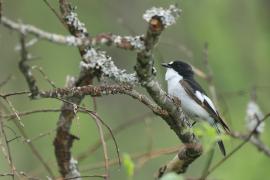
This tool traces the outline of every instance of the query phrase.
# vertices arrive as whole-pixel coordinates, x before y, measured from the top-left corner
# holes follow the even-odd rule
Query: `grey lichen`
[[[70,12],[65,18],[67,24],[72,26],[75,29],[81,32],[80,34],[82,39],[83,38],[85,37],[85,34],[87,34],[87,29],[85,28],[85,24],[81,22],[78,18],[78,17],[77,13],[73,12]]]
[[[143,39],[143,35],[139,36],[126,36],[122,37],[122,36],[113,35],[112,40],[113,38],[113,43],[117,46],[121,45],[122,43],[126,41],[126,42],[130,43],[131,46],[136,50],[140,51],[145,49],[145,47]]]
[[[73,157],[71,157],[69,165],[69,169],[70,171],[65,178],[72,178],[77,180],[81,180],[80,176],[81,176],[79,171],[78,170],[78,166],[77,168],[78,163],[77,159],[76,161]]]
[[[74,87],[74,86],[76,83],[76,78],[73,76],[68,75],[66,76],[65,87],[69,88]]]
[[[103,75],[108,77],[116,81],[123,83],[133,84],[133,85],[137,83],[138,81],[137,77],[135,73],[130,74],[126,73],[126,70],[122,70],[115,66],[114,62],[113,62],[111,57],[106,55],[107,54],[103,51],[98,51],[92,48],[88,50],[87,50],[86,54],[83,57],[84,61],[81,61],[80,65],[81,71],[87,71],[90,69],[96,69],[101,71]]]
[[[250,100],[247,106],[246,113],[246,124],[247,128],[249,131],[253,131],[256,126],[257,126],[259,122],[260,122],[260,124],[257,128],[256,131],[258,133],[262,133],[264,129],[265,124],[264,123],[259,121],[261,121],[264,117],[263,113],[258,105],[255,101],[251,100]]]
[[[145,19],[148,23],[153,17],[157,16],[160,17],[164,26],[167,27],[175,23],[177,18],[180,16],[181,10],[174,5],[170,5],[168,9],[153,7],[150,9],[146,10],[146,11],[143,15],[143,19]]]
[[[77,46],[78,44],[82,44],[82,40],[77,38],[73,36],[67,36],[66,35],[65,40],[67,43],[67,45],[72,46]]]

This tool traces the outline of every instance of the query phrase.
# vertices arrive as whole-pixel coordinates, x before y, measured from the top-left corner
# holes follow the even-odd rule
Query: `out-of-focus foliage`
[[[134,174],[134,170],[135,166],[134,163],[131,158],[129,154],[125,153],[123,155],[123,163],[124,167],[126,170],[128,178],[131,180]]]
[[[166,29],[154,53],[158,79],[165,88],[164,75],[164,70],[159,64],[164,61],[168,62],[175,59],[181,59],[193,64],[196,67],[206,71],[203,62],[203,46],[206,40],[209,44],[209,62],[214,74],[214,82],[219,98],[220,112],[233,130],[246,131],[245,122],[245,112],[251,88],[257,86],[258,103],[264,113],[268,113],[270,109],[269,97],[270,93],[269,73],[270,61],[270,2],[266,0],[140,0],[133,1],[129,0],[82,0],[78,1],[70,0],[76,6],[80,19],[86,24],[91,36],[104,32],[109,32],[122,35],[139,35],[145,33],[146,24],[142,18],[143,12],[151,7],[167,7],[171,4],[177,3],[182,10],[182,14],[176,24]],[[146,152],[150,150],[174,146],[180,143],[176,136],[161,119],[153,116],[153,120],[148,123],[138,123],[124,130],[116,136],[120,149],[120,153],[126,152],[131,155],[138,153]],[[30,53],[38,58],[28,63],[41,66],[51,80],[55,82],[58,87],[64,87],[66,75],[78,75],[80,56],[76,48],[53,44],[45,41],[40,41],[29,49]],[[268,179],[270,175],[270,167],[269,158],[259,152],[251,145],[247,144],[230,158],[212,174],[209,178],[231,180],[239,180]],[[4,0],[4,15],[16,20],[34,25],[47,31],[68,35],[68,33],[63,26],[42,0]],[[19,42],[19,34],[0,26],[0,82],[11,73],[14,77],[6,86],[0,89],[1,93],[18,91],[28,89],[25,81],[18,69],[18,62],[21,54],[13,49]],[[115,95],[102,98],[97,98],[98,112],[102,119],[113,128],[126,121],[145,113],[149,110],[129,97]],[[26,143],[20,138],[10,143],[14,162],[18,170],[28,172],[33,175],[45,179],[47,174],[38,161],[32,154]],[[75,157],[100,138],[94,122],[89,116],[80,114],[79,118],[74,120],[72,133],[81,139],[74,142],[72,152]],[[55,129],[59,113],[43,113],[22,117],[24,129],[32,139],[40,134]],[[31,101],[25,96],[9,98],[18,111],[45,108],[59,108],[62,104],[55,100],[43,100]],[[162,165],[175,156],[171,154],[150,160],[142,167],[135,170],[133,179],[151,179],[161,165]],[[52,143],[54,137],[54,133],[32,142],[56,173],[58,172]],[[136,53],[121,50],[114,48],[100,47],[108,52],[118,66],[132,72],[136,59]],[[103,161],[102,147],[86,159],[78,163],[83,175],[100,174],[104,173],[102,168],[94,169],[93,166]],[[207,161],[206,153],[192,164],[185,175],[189,177],[200,176]],[[124,167],[113,166],[110,170],[112,179],[127,179]],[[38,72],[34,71],[41,89],[45,90],[51,88]],[[262,140],[270,146],[269,122],[266,122],[265,130],[261,135]],[[0,152],[0,172],[8,172],[9,168],[6,161]],[[225,145],[228,152],[238,145],[239,140],[227,140]],[[116,158],[114,144],[109,140],[108,144],[110,160]],[[86,98],[83,103],[92,110],[93,106],[91,98]],[[215,153],[214,163],[222,158],[221,153]],[[204,80],[197,78],[206,91],[208,87]],[[19,134],[15,126],[10,121],[7,125]],[[7,129],[8,138],[12,139],[15,135]],[[57,1],[50,0],[53,6],[58,10]],[[236,94],[240,90],[245,93]]]
[[[201,140],[202,145],[203,143],[204,152],[208,152],[212,147],[213,149],[213,145],[215,145],[218,140],[222,140],[224,141],[229,140],[229,137],[224,134],[218,134],[216,129],[207,123],[202,121],[201,126],[195,126],[194,128],[194,132]]]

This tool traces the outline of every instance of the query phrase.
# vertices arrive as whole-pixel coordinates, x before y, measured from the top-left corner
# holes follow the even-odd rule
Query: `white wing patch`
[[[217,113],[217,111],[213,103],[210,98],[203,94],[203,96],[204,98],[214,111]]]
[[[202,103],[204,100],[204,98],[202,93],[198,91],[197,92],[196,90],[195,95]]]
[[[213,103],[210,98],[206,96],[207,95],[200,93],[202,92],[196,91],[195,94],[198,99],[202,102],[205,100],[216,113],[217,113],[217,111]]]

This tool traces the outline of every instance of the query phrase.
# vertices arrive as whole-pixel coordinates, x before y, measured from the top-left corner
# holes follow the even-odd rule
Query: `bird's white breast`
[[[181,105],[186,114],[192,117],[199,117],[205,120],[209,121],[210,116],[209,115],[206,111],[205,109],[204,109],[195,101],[187,94],[185,90],[180,83],[180,79],[181,80],[184,78],[177,73],[177,72],[172,69],[167,69],[166,75],[165,76],[165,80],[167,80],[168,84],[168,93],[170,96],[174,96],[180,99],[181,103]],[[198,91],[197,90],[195,94],[202,102],[204,98],[204,97],[205,96]]]

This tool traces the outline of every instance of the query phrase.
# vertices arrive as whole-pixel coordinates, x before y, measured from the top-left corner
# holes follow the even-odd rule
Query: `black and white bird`
[[[185,62],[179,61],[173,61],[169,63],[164,63],[161,65],[167,68],[165,79],[168,84],[168,93],[170,96],[179,98],[183,110],[189,117],[194,119],[198,118],[208,122],[212,126],[216,129],[217,133],[219,134],[221,133],[220,128],[222,127],[225,132],[229,133],[230,131],[227,125],[222,119],[219,114],[214,104],[199,84],[195,81],[194,77],[194,73],[191,66]],[[221,151],[224,156],[226,156],[225,148],[222,140],[218,140],[218,144]]]

